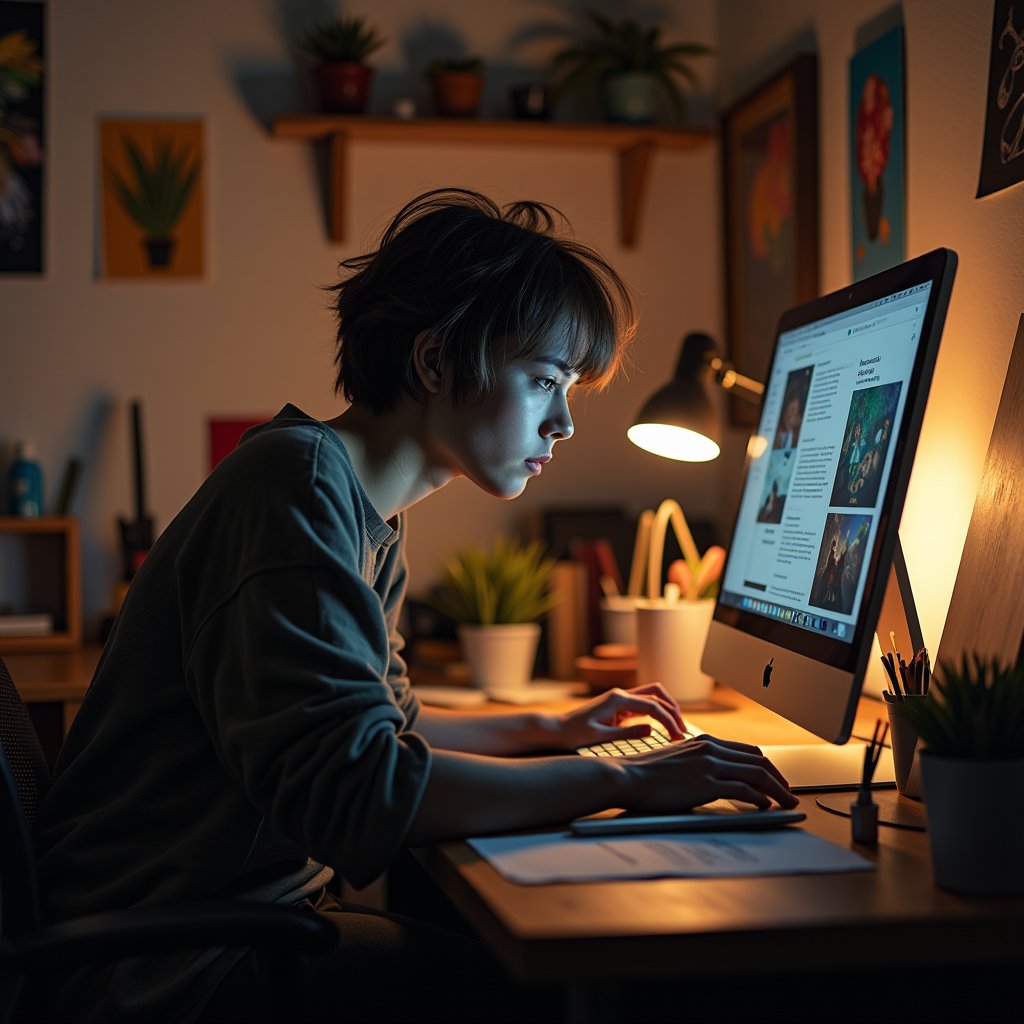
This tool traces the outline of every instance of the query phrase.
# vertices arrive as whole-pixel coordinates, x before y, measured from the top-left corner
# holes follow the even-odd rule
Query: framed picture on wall
[[[897,25],[854,55],[849,66],[850,94],[849,131],[852,264],[853,280],[858,281],[903,262],[905,250],[905,130],[903,68],[903,27]]]
[[[0,273],[37,274],[43,272],[43,230],[45,126],[45,54],[44,43],[46,9],[45,4],[0,0]]]
[[[776,328],[781,312],[818,295],[818,164],[817,141],[817,61],[814,55],[803,55],[725,112],[722,125],[727,313],[727,354],[739,372],[762,381],[766,378]],[[759,414],[752,404],[730,397],[730,420],[735,426],[755,427]]]
[[[201,277],[204,269],[203,202],[205,159],[202,120],[101,118],[99,122],[102,193],[103,275],[107,278],[146,278],[150,280],[170,280]]]

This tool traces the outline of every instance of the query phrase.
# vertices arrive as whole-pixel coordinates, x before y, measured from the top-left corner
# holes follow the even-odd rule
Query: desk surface
[[[802,827],[840,845],[854,848],[876,862],[876,871],[843,874],[723,879],[683,879],[525,886],[507,882],[466,844],[459,842],[417,849],[415,857],[508,968],[522,979],[534,982],[696,977],[735,972],[740,964],[754,974],[788,969],[885,968],[953,964],[1024,963],[1024,899],[972,899],[945,892],[934,885],[926,834],[882,825],[877,848],[853,845],[849,819],[818,808],[812,794],[804,793],[800,805],[809,817]],[[760,742],[800,742],[791,725],[730,692],[723,699],[737,710],[720,714],[722,736],[753,741],[758,730],[770,727]],[[855,732],[860,732],[882,713],[879,702],[863,699]],[[710,728],[714,712],[692,715]]]

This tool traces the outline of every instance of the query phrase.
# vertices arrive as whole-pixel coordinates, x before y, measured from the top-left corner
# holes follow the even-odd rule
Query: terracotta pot
[[[464,71],[452,71],[435,74],[431,78],[435,109],[439,116],[454,117],[473,117],[478,114],[481,102],[484,84],[484,76],[478,72]]]
[[[322,111],[330,113],[349,114],[363,114],[368,106],[374,73],[374,69],[368,65],[350,62],[335,62],[318,65],[314,70],[314,81]]]

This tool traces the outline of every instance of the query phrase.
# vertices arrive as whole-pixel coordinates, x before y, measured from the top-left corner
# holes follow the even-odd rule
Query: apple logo
[[[763,687],[767,688],[771,681],[771,676],[773,669],[774,658],[771,658],[763,670]]]

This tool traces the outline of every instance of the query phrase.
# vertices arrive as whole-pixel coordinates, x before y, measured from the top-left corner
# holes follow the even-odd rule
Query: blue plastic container
[[[11,464],[8,475],[9,514],[20,518],[39,518],[42,514],[42,471],[35,457],[35,449],[31,442],[19,442],[15,461]]]

